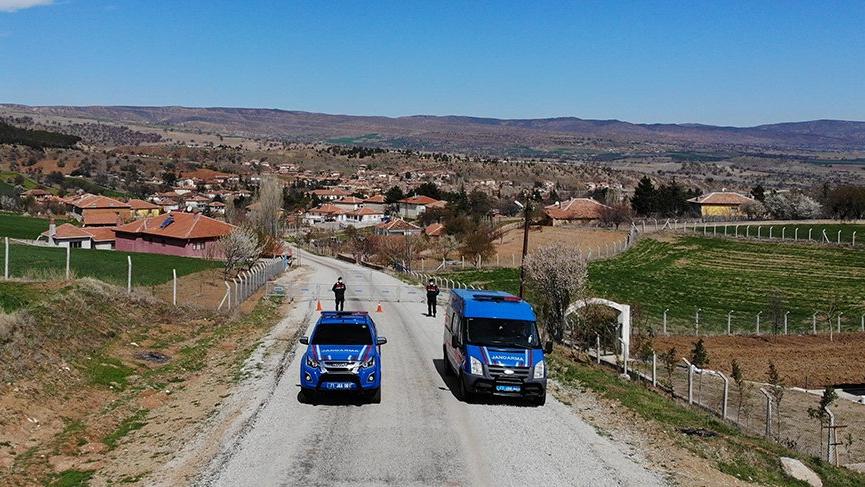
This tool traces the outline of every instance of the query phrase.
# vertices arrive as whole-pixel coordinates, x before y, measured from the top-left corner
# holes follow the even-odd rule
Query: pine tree
[[[631,199],[631,204],[632,208],[637,215],[646,216],[653,214],[657,211],[657,192],[651,180],[645,175],[639,182],[635,189],[633,197]]]

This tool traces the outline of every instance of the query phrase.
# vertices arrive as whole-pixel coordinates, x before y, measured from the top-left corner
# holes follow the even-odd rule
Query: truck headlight
[[[543,379],[545,376],[545,363],[542,359],[541,362],[540,360],[534,367],[534,373],[533,375],[534,379]]]
[[[361,364],[361,367],[366,368],[374,367],[375,365],[375,357],[373,356],[372,355],[369,359]]]
[[[315,361],[311,356],[307,355],[306,358],[306,362],[307,366],[314,368],[318,368],[319,366],[319,362]]]
[[[481,363],[478,359],[474,357],[470,357],[470,374],[474,375],[483,376],[483,368]]]

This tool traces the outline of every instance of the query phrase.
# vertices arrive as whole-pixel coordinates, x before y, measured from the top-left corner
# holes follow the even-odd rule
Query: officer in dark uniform
[[[428,308],[428,316],[432,317],[436,317],[437,297],[439,293],[439,287],[435,284],[433,279],[430,279],[426,287],[427,300]]]
[[[335,296],[336,311],[343,311],[344,309],[345,296],[346,286],[342,281],[342,277],[339,277],[334,285],[333,284],[332,290]]]

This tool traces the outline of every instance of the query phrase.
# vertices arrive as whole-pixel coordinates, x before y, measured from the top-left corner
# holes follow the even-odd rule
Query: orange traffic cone
[[[377,307],[376,312],[379,313],[383,312],[383,309],[381,303],[378,303]]]
[[[318,299],[316,307],[316,311],[322,311],[323,309],[320,299],[319,301]]]

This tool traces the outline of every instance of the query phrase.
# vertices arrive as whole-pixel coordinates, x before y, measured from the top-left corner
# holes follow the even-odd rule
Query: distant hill
[[[782,123],[749,127],[729,127],[694,124],[637,124],[615,120],[589,120],[571,117],[539,119],[501,119],[458,116],[425,116],[389,117],[336,115],[272,109],[106,106],[71,107],[67,106],[31,107],[17,105],[0,105],[16,111],[120,123],[186,128],[256,137],[274,137],[306,142],[324,141],[346,144],[372,145],[427,150],[477,152],[500,154],[558,154],[579,153],[587,138],[611,141],[617,145],[658,143],[690,148],[723,148],[746,147],[819,150],[865,150],[865,122],[830,120]]]
[[[15,144],[24,145],[38,149],[49,147],[53,147],[66,148],[74,146],[80,139],[80,137],[42,130],[32,130],[13,126],[0,121],[0,144]]]

